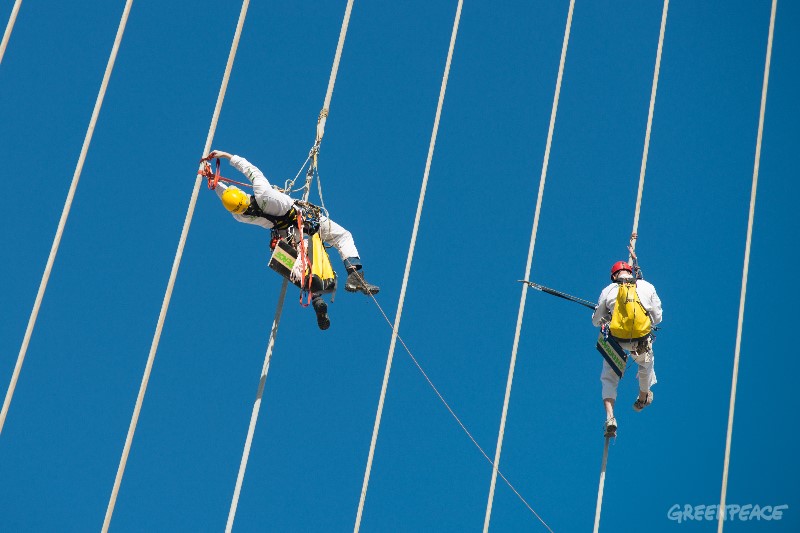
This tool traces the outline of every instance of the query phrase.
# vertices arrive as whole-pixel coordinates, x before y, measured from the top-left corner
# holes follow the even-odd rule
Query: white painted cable
[[[104,521],[102,529],[103,533],[107,532],[109,527],[132,442],[158,346],[186,241],[203,177],[198,175],[196,179],[172,267],[170,276],[158,320],[129,428]],[[242,6],[215,107],[202,156],[206,156],[210,150],[233,64],[250,0],[244,0]]]
[[[555,91],[546,143],[533,224],[526,265],[524,279],[530,279],[530,274],[540,215],[554,129],[571,27],[575,0],[570,0],[558,71]],[[508,409],[523,319],[528,285],[523,283],[513,344],[499,431],[485,516],[483,533],[488,532],[490,523],[493,501],[501,454]]]
[[[729,465],[733,426],[739,363],[749,265],[756,199],[762,141],[768,86],[775,20],[776,16],[777,0],[773,0],[772,4],[761,100],[755,158],[753,175],[744,260],[736,338],[729,412],[723,470],[720,504],[718,510],[718,533],[722,533],[724,524]]]
[[[327,116],[329,109],[339,65],[351,14],[354,0],[348,0],[338,41],[332,69],[322,110],[317,127],[317,143],[319,143],[323,137]]]
[[[649,150],[649,146],[660,70],[660,66],[668,12],[669,0],[664,0],[656,58],[651,93],[642,159],[632,232],[635,234],[638,230],[646,167]],[[608,438],[606,438],[604,453],[598,491],[594,529],[594,533],[598,532],[601,515],[605,476],[605,471],[608,453]],[[636,238],[630,241],[631,250],[635,250]],[[629,257],[629,262],[632,261],[633,251]]]
[[[284,279],[279,297],[275,316],[266,354],[255,402],[251,414],[251,418],[245,443],[226,527],[226,533],[231,533],[247,465],[256,426],[265,384],[284,303],[288,281]],[[342,53],[354,0],[349,0],[346,8],[330,77],[323,107],[326,113],[331,100]],[[302,199],[307,202],[310,192],[310,185],[306,183]],[[318,143],[321,139],[324,123],[321,130],[318,123]],[[318,182],[320,197],[322,199],[321,186]],[[314,160],[310,164],[315,165]]]
[[[653,116],[660,71],[660,66],[668,12],[669,0],[665,0],[663,5],[662,16],[653,81],[651,91],[651,95],[645,137],[638,190],[632,232],[636,233],[638,229],[645,176],[646,167],[647,163]],[[635,238],[631,243],[631,247],[635,249],[636,241]]]
[[[593,533],[598,533],[601,515],[602,502],[603,500],[604,485],[608,455],[610,436],[605,438],[603,457],[601,465],[601,469],[598,493],[596,507],[596,512]]]
[[[276,337],[284,303],[288,283],[288,279],[284,279],[282,285],[279,297],[263,366],[257,392],[256,399],[253,406],[250,422],[241,461],[226,527],[226,533],[231,533],[244,477],[261,404],[264,389]]]
[[[354,529],[355,533],[359,532],[365,502],[374,455],[391,369],[403,308],[405,295],[416,242],[429,175],[447,84],[463,4],[463,0],[459,0],[455,16],[437,107],[418,203],[398,304],[382,385],[370,446]]]
[[[28,323],[9,387],[0,414],[0,434],[3,428],[36,321],[58,250],[82,171],[84,163],[93,135],[95,127],[103,102],[105,94],[125,28],[133,0],[128,0],[125,6],[97,98],[68,193],[45,269]]]
[[[3,35],[2,41],[0,41],[0,65],[1,63],[12,31],[22,2],[22,0],[16,0],[11,12],[10,17]]]

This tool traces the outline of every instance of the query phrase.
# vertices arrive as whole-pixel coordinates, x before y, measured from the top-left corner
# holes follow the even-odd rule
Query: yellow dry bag
[[[311,255],[312,268],[311,272],[312,276],[312,291],[316,293],[330,293],[335,291],[336,279],[336,275],[331,265],[330,260],[319,233],[315,233],[312,238],[312,257]]]
[[[646,338],[651,333],[652,325],[649,314],[643,306],[638,296],[635,281],[629,281],[619,282],[619,289],[609,328],[611,336],[621,341],[634,341]]]

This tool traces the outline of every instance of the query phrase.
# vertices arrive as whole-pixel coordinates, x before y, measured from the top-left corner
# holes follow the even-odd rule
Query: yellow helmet
[[[223,193],[221,197],[222,203],[227,210],[235,214],[241,214],[250,206],[250,196],[240,189],[233,187],[228,187]]]

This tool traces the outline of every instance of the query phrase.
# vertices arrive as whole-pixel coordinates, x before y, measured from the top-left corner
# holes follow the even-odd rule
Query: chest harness
[[[265,213],[259,206],[254,195],[250,195],[250,204],[246,210],[242,213],[243,216],[260,217],[268,220],[273,224],[272,231],[271,247],[272,249],[279,238],[287,239],[290,243],[294,244],[294,232],[297,228],[298,211],[302,217],[303,229],[305,235],[312,236],[319,231],[320,225],[321,211],[319,207],[310,203],[299,200],[283,215],[273,215]]]

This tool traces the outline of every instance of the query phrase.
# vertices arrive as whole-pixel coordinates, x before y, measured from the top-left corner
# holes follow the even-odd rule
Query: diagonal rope
[[[428,180],[447,84],[463,4],[463,0],[459,0],[455,16],[437,107],[418,203],[397,309],[382,385],[370,446],[354,529],[354,533],[359,531],[363,512],[380,424],[385,400],[404,302],[413,255],[421,217]]]
[[[559,66],[556,85],[549,126],[534,218],[528,253],[524,279],[530,279],[530,274],[542,202],[557,111],[574,9],[575,0],[570,1]],[[488,532],[499,465],[506,421],[522,324],[528,285],[523,284],[513,345],[505,395],[494,461],[483,531]]]
[[[737,328],[731,391],[722,484],[719,511],[718,533],[722,533],[724,524],[727,486],[736,394],[745,303],[752,235],[760,161],[761,150],[767,95],[777,1],[773,0],[772,3],[761,101],[752,184],[742,281]]]
[[[28,323],[9,387],[0,414],[0,434],[3,427],[27,351],[32,334],[64,230],[71,208],[73,200],[80,178],[87,153],[93,136],[94,130],[103,102],[105,94],[125,28],[133,0],[127,0],[118,28],[115,39],[86,134],[58,226],[41,282]]]
[[[262,399],[263,393],[284,303],[288,280],[284,279],[278,300],[276,312],[268,343],[268,346],[249,425],[227,522],[226,533],[231,533],[248,461]],[[323,107],[325,117],[331,101],[347,30],[354,0],[349,0],[346,7],[337,47]],[[311,170],[316,167],[316,150],[322,137],[324,128],[324,117],[321,116],[321,120],[318,124],[318,134],[316,142],[309,159],[313,158]],[[307,180],[304,188],[303,201],[307,201],[310,193],[310,184]],[[322,198],[321,186],[318,181],[320,198]]]
[[[645,176],[653,119],[660,70],[660,66],[668,12],[669,0],[664,0],[656,58],[651,93],[643,152],[634,218],[632,234],[630,242],[630,254],[629,262],[632,261],[636,243],[636,236],[638,229]],[[598,533],[602,507],[602,499],[604,488],[605,474],[608,452],[608,436],[606,441],[599,484],[594,527],[594,533]]]
[[[1,63],[14,26],[18,12],[21,6],[22,0],[16,0],[14,5],[2,39],[0,42],[0,65]]]
[[[107,532],[109,527],[133,438],[149,380],[179,267],[197,200],[201,183],[203,178],[199,174],[196,179],[172,267],[171,272],[143,376],[119,465],[102,528],[103,533]],[[242,6],[212,118],[202,156],[208,154],[212,143],[225,94],[250,0],[244,0]]]
[[[398,333],[397,338],[415,365],[434,392],[467,436],[477,448],[491,466],[495,466],[491,459],[448,403],[422,367],[400,335]],[[509,487],[538,520],[552,533],[551,529],[518,491],[502,472],[498,470],[498,474]],[[372,298],[388,325],[393,328],[393,324],[374,295],[371,295]]]

